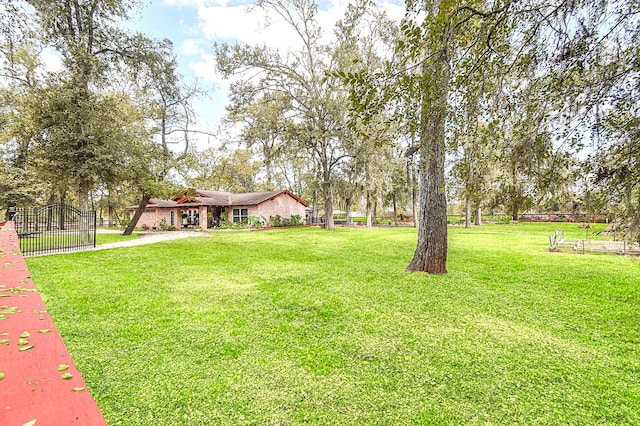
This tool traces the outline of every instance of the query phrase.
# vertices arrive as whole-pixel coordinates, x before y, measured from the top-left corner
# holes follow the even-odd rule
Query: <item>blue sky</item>
[[[224,108],[227,102],[227,83],[216,73],[212,47],[213,42],[242,42],[250,44],[265,44],[285,50],[294,47],[291,43],[298,39],[285,24],[276,21],[267,26],[268,20],[262,10],[254,9],[250,14],[246,8],[253,1],[215,0],[152,0],[147,2],[140,11],[132,13],[127,26],[133,30],[139,31],[155,38],[169,38],[173,43],[178,59],[181,73],[188,82],[198,80],[199,86],[209,92],[210,98],[197,101],[194,105],[198,116],[197,126],[202,130],[214,131],[224,113]],[[329,37],[337,19],[341,18],[349,2],[345,0],[321,0],[318,18]],[[404,11],[404,2],[397,0],[379,0],[391,16],[399,19]]]
[[[154,0],[140,11],[132,15],[131,20],[127,24],[131,29],[142,32],[151,37],[158,39],[166,38],[172,41],[179,61],[179,71],[188,82],[192,82],[197,78],[199,85],[210,94],[210,99],[200,99],[196,101],[194,106],[198,116],[198,122],[205,126],[210,127],[219,121],[224,113],[224,105],[226,101],[226,95],[225,90],[209,78],[205,78],[201,75],[197,75],[192,65],[203,60],[202,54],[206,53],[198,49],[189,49],[189,44],[193,45],[193,40],[199,40],[202,49],[210,48],[211,41],[203,38],[198,27],[199,21],[197,8],[187,5],[170,4],[169,2]]]

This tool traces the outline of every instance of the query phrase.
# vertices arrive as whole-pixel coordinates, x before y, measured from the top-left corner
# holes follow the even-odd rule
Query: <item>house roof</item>
[[[171,200],[166,200],[151,198],[153,199],[150,199],[148,204],[147,207],[174,207],[178,204],[177,203]]]
[[[308,208],[308,204],[287,190],[280,190],[261,192],[240,193],[236,194],[222,191],[195,190],[196,197],[191,197],[184,195],[178,196],[170,200],[151,199],[147,205],[147,208],[164,208],[187,207],[198,207],[203,205],[224,207],[231,206],[247,206],[258,205],[262,203],[275,198],[284,194],[292,197],[298,202]],[[127,210],[135,210],[138,206],[129,206]]]
[[[208,205],[213,205],[224,206],[231,205],[231,199],[232,193],[220,191],[200,190],[196,190],[197,197],[199,201],[203,204]]]
[[[271,200],[283,194],[287,194],[306,207],[308,206],[305,202],[300,199],[287,190],[274,190],[276,191],[246,193],[234,194],[231,195],[231,205],[258,205],[266,201]]]

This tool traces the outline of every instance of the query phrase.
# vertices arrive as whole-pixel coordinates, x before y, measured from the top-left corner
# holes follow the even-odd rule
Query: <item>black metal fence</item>
[[[28,256],[81,250],[94,247],[96,243],[96,211],[81,211],[71,206],[63,204],[54,204],[39,208],[19,208],[14,216],[15,228],[20,240],[20,248],[24,256]]]

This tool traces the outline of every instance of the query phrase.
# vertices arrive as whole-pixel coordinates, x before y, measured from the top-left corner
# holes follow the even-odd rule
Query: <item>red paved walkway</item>
[[[33,425],[40,426],[63,426],[74,425],[93,426],[106,425],[104,418],[87,389],[46,309],[40,295],[37,291],[19,249],[18,237],[14,231],[12,222],[8,222],[0,231],[0,426],[11,426]]]

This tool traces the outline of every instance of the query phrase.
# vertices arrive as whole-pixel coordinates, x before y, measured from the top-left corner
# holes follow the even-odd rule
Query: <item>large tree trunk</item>
[[[465,199],[465,228],[470,228],[471,222],[471,201],[468,195]]]
[[[370,192],[368,189],[366,192],[366,227],[371,229],[372,225],[372,218],[371,211],[372,213],[371,204],[371,197]]]
[[[89,178],[82,176],[84,177],[80,177],[78,198],[79,200],[79,209],[84,212],[89,211]]]
[[[421,107],[420,173],[421,179],[420,208],[420,217],[417,247],[413,259],[406,269],[410,271],[419,271],[435,274],[443,274],[447,272],[446,265],[448,244],[447,239],[447,210],[444,173],[445,147],[445,124],[450,75],[446,52],[442,51],[430,61],[425,61],[422,69],[425,89]]]
[[[266,189],[267,191],[271,191],[275,189],[275,188],[272,181],[273,181],[272,173],[272,161],[271,154],[266,155],[268,154],[264,154],[263,164],[265,168],[266,180],[267,187]]]
[[[325,222],[325,229],[331,231],[335,230],[333,215],[333,210],[332,193],[331,183],[329,180],[325,180],[322,185],[323,186],[324,198]]]
[[[517,205],[513,205],[511,209],[511,214],[513,222],[514,221],[518,221],[519,217],[519,206]]]
[[[375,200],[374,200],[372,216],[372,226],[376,226],[377,224],[377,211],[378,201],[378,197],[376,196]]]
[[[412,167],[412,178],[411,182],[412,190],[412,211],[413,227],[417,229],[419,220],[417,213],[417,195],[418,183],[416,179],[416,172],[414,167]]]
[[[395,190],[392,195],[393,213],[393,218],[394,224],[397,228],[399,224],[398,225],[397,207],[397,203]]]
[[[481,210],[482,209],[478,206],[475,211],[475,220],[474,224],[478,226],[482,224]]]
[[[137,224],[142,214],[144,213],[146,206],[151,198],[150,195],[144,194],[140,203],[137,208],[135,213],[129,224],[125,230],[122,235],[124,236],[131,235]]]
[[[113,207],[109,198],[108,203],[108,227],[111,228],[113,227]]]

